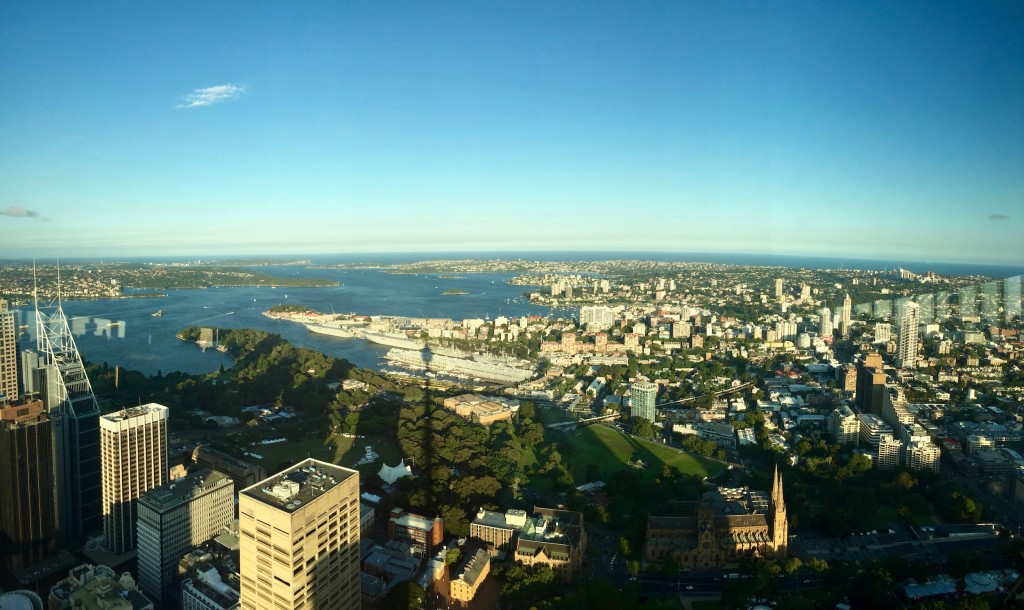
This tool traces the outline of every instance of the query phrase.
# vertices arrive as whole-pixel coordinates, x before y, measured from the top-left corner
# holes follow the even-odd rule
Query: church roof
[[[648,529],[696,529],[696,517],[673,517],[651,516],[648,521]]]

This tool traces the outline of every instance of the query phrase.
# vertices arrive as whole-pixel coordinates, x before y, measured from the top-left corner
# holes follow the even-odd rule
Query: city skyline
[[[783,254],[1009,264],[1024,260],[1018,237],[1024,228],[1024,78],[1022,72],[1024,9],[1010,3],[979,8],[956,3],[771,6],[654,3],[641,10],[612,3],[499,5],[276,6],[179,4],[144,6],[114,4],[50,8],[27,4],[0,6],[0,131],[0,207],[1,257],[222,255],[343,252],[636,251]]]

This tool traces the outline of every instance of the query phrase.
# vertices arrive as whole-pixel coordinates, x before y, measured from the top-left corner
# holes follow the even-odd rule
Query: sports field
[[[604,476],[619,470],[631,468],[627,463],[631,460],[640,459],[656,472],[665,464],[674,467],[682,473],[713,477],[725,470],[725,465],[660,444],[629,436],[617,430],[601,425],[593,425],[569,432],[555,439],[558,444],[571,447],[571,468],[574,480],[585,481],[588,464],[595,464]]]

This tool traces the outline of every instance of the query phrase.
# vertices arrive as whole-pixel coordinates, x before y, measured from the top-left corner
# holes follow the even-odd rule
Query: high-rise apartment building
[[[206,469],[191,473],[185,477],[154,488],[142,494],[138,501],[138,566],[140,587],[153,600],[161,601],[168,586],[174,583],[179,560],[193,548],[213,538],[223,531],[232,529],[234,518],[234,482],[227,475],[214,470]]]
[[[820,320],[819,325],[819,335],[823,337],[833,335],[832,318],[832,313],[829,307],[823,307],[818,312]]]
[[[783,291],[784,281],[782,278],[778,278],[775,280],[774,295],[777,300],[781,300],[783,296]]]
[[[19,397],[17,364],[18,358],[16,343],[16,325],[14,312],[9,310],[7,301],[0,298],[0,401],[6,400],[13,401]]]
[[[241,609],[295,610],[327,608],[342,610],[359,610],[361,601],[360,580],[360,541],[359,472],[312,459],[307,459],[286,470],[243,490],[239,496]]]
[[[796,341],[798,328],[796,322],[785,320],[781,320],[776,323],[775,327],[776,337],[778,341]]]
[[[100,428],[102,455],[102,508],[106,548],[115,553],[122,554],[135,549],[138,499],[143,493],[167,482],[169,469],[167,453],[168,448],[167,407],[153,403],[105,415],[100,420]]]
[[[845,292],[840,324],[840,328],[844,336],[849,335],[852,316],[852,311],[853,307],[851,298],[849,294]]]
[[[647,381],[637,381],[631,385],[631,416],[635,418],[642,418],[654,422],[656,414],[655,406],[658,389],[657,384]]]
[[[916,368],[918,361],[918,342],[919,308],[918,303],[910,302],[905,305],[900,319],[896,364],[898,368]]]
[[[38,400],[0,409],[0,516],[0,572],[8,574],[52,557],[56,547],[56,506],[54,497],[52,427],[42,402]]]
[[[615,322],[615,312],[613,308],[605,306],[593,305],[595,306],[584,306],[580,308],[580,325],[584,327],[588,330],[603,330],[612,327]]]
[[[941,453],[940,448],[935,444],[929,440],[914,440],[907,445],[905,450],[906,456],[905,464],[910,470],[915,471],[930,470],[937,473],[939,470],[939,465]]]
[[[874,331],[874,343],[879,344],[887,344],[892,338],[891,325],[888,323],[879,322],[875,324]]]
[[[846,364],[836,369],[835,374],[835,380],[839,389],[849,396],[854,396],[857,388],[857,368],[852,364]]]
[[[857,385],[855,399],[857,407],[863,412],[881,414],[883,406],[883,397],[884,389],[887,378],[883,368],[882,355],[875,353],[865,355],[857,364]]]
[[[841,405],[827,417],[828,430],[839,445],[850,445],[857,446],[860,432],[860,421],[850,408],[845,405]]]
[[[35,302],[36,336],[36,350],[26,360],[33,364],[33,370],[25,372],[24,378],[32,382],[33,390],[39,392],[53,427],[55,466],[55,482],[58,524],[58,545],[81,539],[103,527],[101,501],[102,496],[99,436],[99,408],[59,298],[48,303]]]
[[[891,437],[893,433],[892,427],[885,423],[880,416],[868,413],[862,413],[857,415],[860,425],[860,431],[859,444],[863,447],[869,447],[877,449],[882,437],[886,435]]]
[[[875,461],[876,467],[880,470],[892,470],[896,468],[900,465],[901,450],[902,444],[900,440],[894,438],[891,433],[887,433],[880,436],[877,448],[877,457]]]
[[[887,384],[884,389],[883,396],[882,418],[895,430],[901,430],[903,426],[914,423],[915,419],[913,413],[908,410],[904,396],[901,388],[894,384]]]

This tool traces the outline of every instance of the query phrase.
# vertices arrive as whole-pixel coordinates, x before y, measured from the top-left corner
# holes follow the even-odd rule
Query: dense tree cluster
[[[403,406],[397,414],[397,440],[405,458],[426,475],[415,480],[402,480],[400,486],[410,507],[426,514],[438,514],[443,517],[447,532],[460,536],[468,534],[469,521],[478,509],[497,509],[513,499],[519,485],[526,479],[519,463],[522,453],[539,447],[544,437],[543,426],[523,416],[512,421],[497,422],[488,427],[467,420],[450,411],[437,406],[428,398],[422,401]],[[556,467],[560,460],[553,446],[543,453],[549,460],[540,470]],[[530,406],[521,415],[530,414]]]

